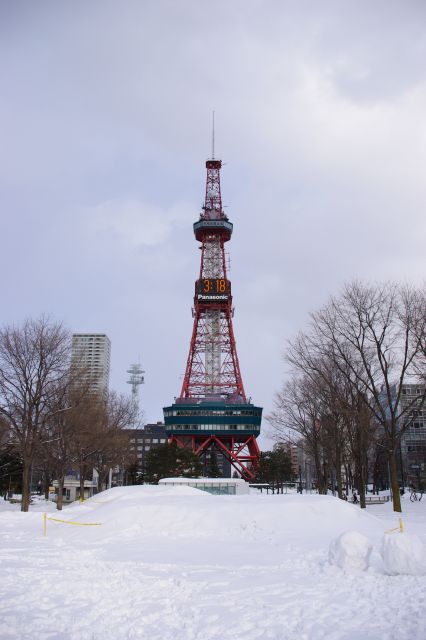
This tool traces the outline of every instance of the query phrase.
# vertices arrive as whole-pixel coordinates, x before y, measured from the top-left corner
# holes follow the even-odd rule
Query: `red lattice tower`
[[[240,370],[232,322],[233,310],[232,306],[231,283],[228,277],[224,244],[231,239],[233,226],[223,211],[220,181],[221,161],[213,158],[206,162],[207,175],[204,207],[199,219],[194,225],[195,238],[201,243],[201,259],[199,277],[195,284],[194,306],[193,311],[194,321],[188,358],[180,396],[172,406],[164,408],[165,424],[170,441],[182,446],[188,446],[201,457],[212,451],[220,452],[245,480],[254,480],[257,470],[260,454],[256,439],[259,434],[262,409],[254,406],[247,400]]]
[[[199,222],[194,224],[194,232],[197,240],[201,241],[201,260],[199,278],[195,285],[194,310],[194,323],[186,369],[180,398],[199,397],[214,394],[236,395],[246,400],[237,354],[232,322],[232,307],[231,284],[228,279],[224,244],[231,238],[232,226],[223,212],[220,183],[221,160],[208,160],[206,163],[207,173],[205,203]]]

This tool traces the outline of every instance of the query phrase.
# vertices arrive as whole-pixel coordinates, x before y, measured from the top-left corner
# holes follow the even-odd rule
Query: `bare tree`
[[[104,421],[104,402],[102,397],[97,394],[88,394],[74,409],[70,414],[69,419],[68,442],[70,449],[72,460],[72,467],[78,471],[80,482],[80,499],[84,499],[84,483],[91,473],[95,465],[97,455],[102,445],[102,433]]]
[[[274,431],[277,440],[288,437],[289,432],[297,433],[303,439],[306,448],[314,462],[317,480],[318,491],[322,494],[327,492],[328,478],[327,461],[324,455],[324,449],[321,437],[320,420],[322,409],[321,401],[313,391],[312,381],[306,376],[302,377],[294,377],[285,384],[283,390],[275,396],[275,408],[268,419]]]
[[[51,322],[45,316],[37,320],[27,320],[22,327],[8,326],[0,330],[0,415],[7,421],[17,450],[21,457],[23,466],[21,511],[28,511],[30,499],[30,484],[31,468],[37,448],[48,433],[48,424],[52,417],[61,408],[52,401],[53,390],[64,383],[68,375],[70,355],[70,335],[60,324]]]
[[[385,446],[389,464],[395,511],[401,509],[396,462],[396,454],[401,438],[425,403],[426,361],[426,307],[424,290],[389,283],[368,286],[355,282],[345,286],[341,296],[334,298],[320,311],[312,314],[309,330],[300,333],[287,349],[286,358],[293,370],[293,379],[278,397],[277,411],[272,417],[276,427],[282,419],[286,426],[298,430],[306,440],[307,433],[321,444],[322,449],[331,460],[336,471],[341,468],[345,455],[350,455],[346,465],[348,470],[354,465],[356,480],[363,506],[367,479],[368,453],[377,426],[377,436]],[[301,419],[300,406],[307,407],[316,406],[317,422],[321,427],[314,431],[305,428],[310,423]],[[403,384],[411,382],[418,383],[417,393],[402,403]]]
[[[41,460],[46,480],[55,477],[58,483],[57,502],[57,509],[61,510],[63,506],[64,485],[66,472],[72,467],[75,461],[75,453],[73,447],[73,438],[75,427],[79,422],[80,413],[86,410],[86,401],[89,396],[88,385],[79,385],[75,384],[79,374],[75,367],[71,367],[65,383],[55,388],[55,392],[53,396],[53,403],[61,409],[54,413],[48,423],[49,437],[40,448],[39,456]]]
[[[343,395],[342,382],[340,377],[330,361],[324,358],[315,372],[310,372],[312,391],[320,401],[321,411],[319,420],[320,436],[328,460],[333,472],[330,482],[333,492],[336,484],[339,498],[343,499],[343,491],[342,470],[347,439],[345,415],[345,407],[343,403]]]
[[[131,399],[127,396],[110,391],[107,396],[104,406],[103,417],[101,427],[98,433],[98,448],[94,458],[94,467],[98,473],[98,489],[100,492],[106,483],[110,470],[119,464],[124,465],[134,459],[130,454],[128,436],[122,431],[134,423],[136,408]]]
[[[309,364],[322,355],[328,357],[353,389],[354,395],[362,398],[373,418],[382,430],[388,457],[395,511],[401,511],[401,507],[397,473],[396,454],[401,438],[425,402],[426,361],[425,354],[425,336],[426,314],[425,291],[391,283],[376,285],[365,285],[355,281],[345,287],[340,297],[331,299],[327,307],[312,315],[310,332],[299,337],[298,342]],[[420,382],[418,393],[405,403],[401,402],[404,382]]]
[[[346,393],[342,397],[342,408],[345,425],[346,441],[349,453],[348,459],[348,463],[354,465],[354,469],[355,483],[359,493],[361,509],[366,507],[366,494],[368,478],[368,456],[375,439],[375,430],[371,412],[366,401],[358,394],[353,394],[353,388],[346,384],[345,389]]]

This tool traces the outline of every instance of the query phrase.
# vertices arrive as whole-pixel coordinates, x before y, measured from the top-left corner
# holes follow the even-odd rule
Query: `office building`
[[[129,437],[129,447],[131,452],[134,453],[137,460],[137,467],[139,472],[143,474],[145,473],[145,463],[151,449],[161,444],[165,444],[167,441],[167,436],[163,422],[158,422],[153,424],[146,424],[143,428],[135,429],[126,429],[125,431]]]
[[[109,383],[111,343],[107,335],[102,333],[77,333],[72,335],[72,348],[71,365],[79,370],[79,374],[78,379],[81,384],[88,384],[91,392],[96,393],[107,394]]]
[[[403,435],[401,441],[401,460],[403,467],[404,484],[412,485],[418,488],[425,487],[426,483],[426,407],[423,402],[423,398],[425,391],[424,385],[412,384],[403,384],[401,399],[403,409],[410,409],[409,414],[404,418],[404,422],[409,424]]]

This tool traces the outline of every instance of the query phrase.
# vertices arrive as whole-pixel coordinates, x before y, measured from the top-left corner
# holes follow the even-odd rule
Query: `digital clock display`
[[[196,295],[199,301],[210,301],[214,302],[219,301],[227,301],[230,293],[230,281],[223,278],[207,278],[196,281]]]

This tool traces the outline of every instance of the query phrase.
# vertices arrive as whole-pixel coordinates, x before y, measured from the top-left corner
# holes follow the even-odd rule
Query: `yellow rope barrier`
[[[53,521],[74,525],[85,526],[98,526],[102,524],[103,523],[82,523],[70,521],[63,520],[55,518],[50,518],[50,517],[46,519]]]
[[[385,534],[394,532],[395,531],[399,531],[397,532],[403,533],[404,531],[403,525],[402,518],[399,518],[399,527],[398,527],[385,531]]]
[[[48,518],[46,513],[44,513],[43,520],[43,535],[46,536],[47,534],[47,520],[53,521],[56,522],[68,524],[76,526],[99,526],[103,524],[101,523],[83,523],[65,520],[56,518],[49,517]]]

